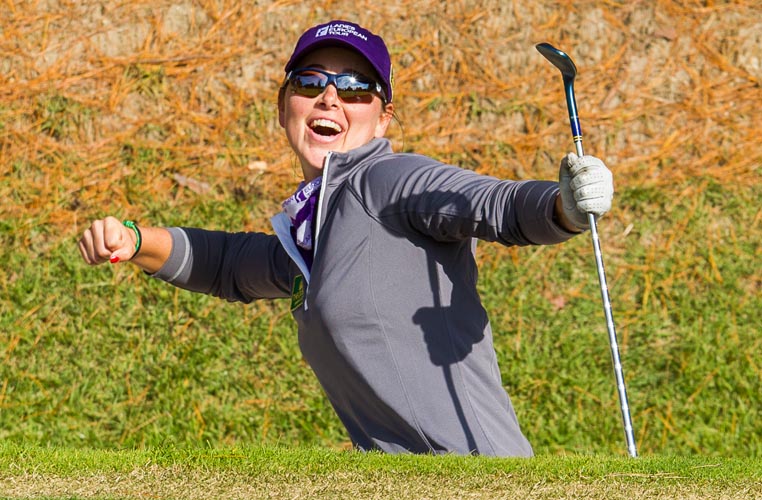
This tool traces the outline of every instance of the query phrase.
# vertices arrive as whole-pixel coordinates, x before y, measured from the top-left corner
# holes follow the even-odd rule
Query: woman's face
[[[321,175],[325,157],[329,151],[344,152],[366,144],[374,138],[383,137],[391,120],[393,109],[393,104],[383,105],[381,98],[375,95],[355,102],[347,102],[338,97],[334,85],[329,85],[318,97],[308,97],[296,94],[288,87],[279,97],[279,123],[285,130],[287,138],[301,164],[305,180],[309,181]],[[343,73],[356,72],[369,77],[375,75],[371,65],[359,54],[351,50],[337,47],[327,47],[310,52],[299,62],[298,67],[315,67],[331,73]]]

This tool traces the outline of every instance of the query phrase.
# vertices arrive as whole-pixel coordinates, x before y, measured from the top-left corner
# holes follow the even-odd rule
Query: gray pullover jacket
[[[259,298],[291,298],[301,351],[315,373],[355,446],[363,450],[380,449],[389,452],[474,453],[503,456],[531,456],[532,448],[520,430],[512,405],[503,387],[494,349],[489,321],[477,293],[477,269],[474,256],[476,238],[508,245],[554,244],[573,236],[551,221],[558,183],[542,181],[502,181],[417,155],[393,153],[387,140],[377,139],[348,153],[331,153],[325,161],[316,225],[314,262],[310,273],[297,250],[284,213],[272,218],[276,235],[257,233],[227,233],[172,227],[173,247],[170,258],[155,276],[187,289],[246,303]]]

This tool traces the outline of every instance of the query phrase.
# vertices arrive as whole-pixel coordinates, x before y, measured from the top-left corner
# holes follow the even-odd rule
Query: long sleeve
[[[249,302],[261,298],[281,298],[290,296],[289,271],[290,260],[275,236],[261,233],[230,233],[189,228],[169,228],[173,243],[171,254],[164,266],[153,276],[181,288],[211,295],[233,301]]]
[[[402,232],[412,229],[441,241],[452,241],[474,238],[510,245],[535,245],[560,243],[574,236],[553,222],[554,203],[559,191],[557,182],[547,181],[521,181],[501,180],[456,167],[439,163],[424,157],[408,156],[405,162],[392,160],[379,162],[364,174],[368,177],[355,185],[359,198],[366,200],[368,210],[391,228],[398,228]]]

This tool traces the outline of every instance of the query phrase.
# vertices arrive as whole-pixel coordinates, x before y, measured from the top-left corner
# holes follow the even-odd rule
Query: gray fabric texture
[[[559,185],[555,182],[500,180],[436,161],[425,156],[392,153],[388,140],[378,139],[349,153],[330,153],[324,169],[314,262],[302,304],[292,312],[298,325],[300,347],[357,449],[392,452],[480,454],[499,456],[532,456],[532,448],[522,433],[508,395],[502,385],[489,321],[476,290],[478,273],[474,256],[477,239],[509,245],[555,244],[573,237],[551,220]],[[172,256],[156,276],[180,287],[246,303],[259,298],[290,297],[295,277],[304,274],[297,265],[298,256],[286,253],[288,235],[277,236],[259,233],[226,233],[174,227]]]

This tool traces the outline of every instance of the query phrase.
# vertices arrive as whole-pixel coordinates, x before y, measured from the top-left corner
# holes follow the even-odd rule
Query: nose
[[[326,87],[324,91],[320,95],[319,102],[324,103],[329,106],[335,106],[339,98],[338,97],[337,89],[333,83],[329,83]]]

